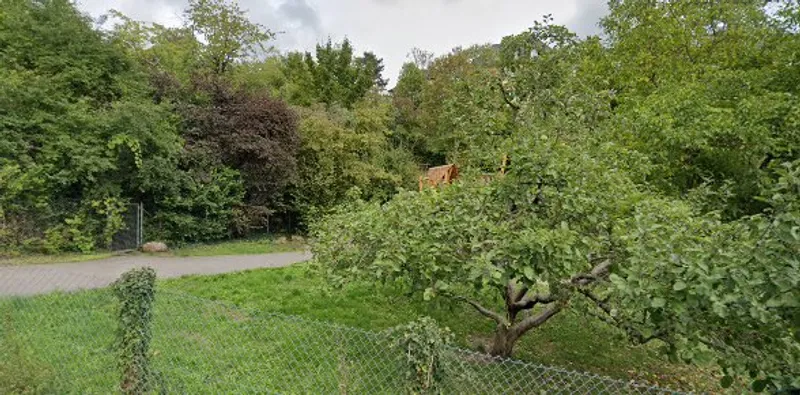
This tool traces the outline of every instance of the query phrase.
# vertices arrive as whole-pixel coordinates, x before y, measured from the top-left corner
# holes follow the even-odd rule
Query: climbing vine
[[[121,373],[120,390],[127,395],[141,394],[148,393],[153,387],[149,356],[149,347],[152,336],[151,329],[152,311],[155,294],[155,271],[149,267],[134,269],[123,274],[113,285],[113,290],[120,303],[116,347],[118,363]]]

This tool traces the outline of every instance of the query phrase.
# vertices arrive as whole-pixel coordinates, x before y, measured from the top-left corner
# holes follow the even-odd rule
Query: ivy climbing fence
[[[430,319],[382,332],[369,331],[293,316],[250,310],[173,291],[166,284],[153,292],[154,273],[139,268],[115,282],[76,274],[0,266],[0,393],[35,393],[128,394],[161,393],[195,394],[206,393],[256,393],[385,394],[418,393],[489,394],[503,393],[608,394],[672,394],[676,391],[530,363],[493,357],[448,345]]]

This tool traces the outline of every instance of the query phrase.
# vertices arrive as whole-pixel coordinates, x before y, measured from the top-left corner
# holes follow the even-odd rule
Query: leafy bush
[[[151,267],[132,269],[124,274],[111,286],[120,303],[116,347],[118,354],[118,363],[122,373],[120,387],[124,394],[136,395],[149,393],[154,384],[150,364],[149,346],[152,338],[151,327],[155,289],[156,273]]]
[[[370,97],[356,104],[355,110],[317,107],[313,109],[300,109],[301,120],[300,129],[302,144],[298,155],[299,175],[294,195],[296,207],[304,218],[318,214],[342,202],[351,188],[358,188],[366,199],[385,200],[397,193],[400,189],[413,187],[418,171],[411,155],[404,150],[391,148],[388,139],[391,110],[384,98]]]
[[[429,317],[423,317],[415,321],[392,329],[389,335],[395,337],[394,347],[398,349],[405,355],[408,368],[406,375],[408,382],[408,392],[412,394],[432,394],[442,392],[438,385],[442,380],[441,356],[444,347],[452,343],[454,336],[448,328],[441,328],[437,325],[436,321]]]
[[[159,186],[157,190],[159,194],[152,207],[154,215],[145,222],[147,235],[151,238],[183,243],[219,240],[230,236],[237,216],[237,210],[243,203],[245,190],[238,171],[225,167],[213,168],[207,169],[172,170],[164,174],[167,178],[158,180]]]
[[[66,0],[42,1],[12,0],[5,3],[0,18],[0,45],[4,49],[0,61],[0,127],[4,134],[0,147],[0,211],[4,230],[0,232],[4,249],[39,249],[49,251],[85,251],[108,246],[111,235],[120,225],[119,217],[122,201],[146,192],[135,188],[144,167],[154,160],[174,155],[180,147],[174,123],[167,106],[154,104],[148,94],[148,81],[120,49],[108,42],[103,33],[92,28],[91,21]]]

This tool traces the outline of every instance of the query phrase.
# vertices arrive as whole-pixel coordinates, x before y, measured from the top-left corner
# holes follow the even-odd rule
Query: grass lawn
[[[404,371],[398,355],[388,350],[385,340],[372,334],[426,314],[456,332],[458,345],[472,348],[490,335],[493,324],[465,306],[436,305],[409,298],[388,286],[353,285],[329,295],[320,288],[322,281],[300,264],[289,268],[260,270],[207,277],[188,277],[160,282],[155,314],[152,356],[159,388],[180,393],[263,391],[265,387],[283,393],[397,393]],[[23,299],[0,299],[0,393],[107,393],[115,388],[117,378],[113,351],[115,303],[108,289],[67,294],[55,294]],[[537,331],[529,333],[517,346],[515,358],[562,368],[590,372],[621,379],[634,379],[680,390],[717,391],[717,379],[709,370],[667,363],[653,347],[630,347],[617,331],[571,312],[557,316]],[[529,387],[509,388],[505,380],[527,385],[542,383],[541,378],[515,364],[493,366],[497,373],[486,374],[486,362],[461,356],[450,360],[458,372],[470,371],[451,386],[459,393],[527,392]],[[580,387],[576,393],[588,393],[588,387]],[[552,385],[565,385],[561,380],[551,380]],[[322,321],[342,324],[348,327],[333,326]]]
[[[427,303],[418,298],[407,297],[391,287],[362,285],[352,285],[333,294],[327,294],[319,286],[323,283],[300,264],[289,268],[260,270],[207,277],[197,276],[165,281],[161,288],[185,292],[207,299],[227,301],[244,308],[277,312],[328,321],[369,330],[381,330],[407,322],[423,315],[431,316],[456,334],[458,345],[475,349],[488,339],[495,325],[467,306],[458,305]],[[556,316],[537,330],[533,330],[520,340],[515,351],[515,358],[568,369],[595,373],[621,379],[633,379],[676,389],[700,391],[718,390],[718,378],[712,369],[670,363],[660,355],[654,344],[637,347],[631,346],[618,331],[594,319],[569,312]]]
[[[176,248],[169,252],[163,253],[147,254],[158,256],[178,256],[182,257],[201,256],[246,255],[297,251],[305,248],[305,242],[284,238],[262,237],[251,239],[226,241],[217,243],[188,245]],[[47,255],[43,254],[25,254],[9,257],[0,257],[0,265],[30,265],[80,262],[104,259],[116,256],[112,252],[102,251],[89,254],[71,253]]]
[[[7,265],[28,265],[45,264],[62,263],[79,262],[105,259],[113,256],[112,252],[97,252],[85,254],[77,253],[56,254],[52,255],[38,254],[33,254],[14,256],[12,257],[0,258],[0,266]]]
[[[260,254],[295,251],[303,249],[305,245],[303,241],[292,240],[286,237],[261,237],[261,238],[227,241],[208,244],[196,244],[179,247],[168,253],[158,255],[187,257],[192,256],[211,256],[234,255],[247,255]]]

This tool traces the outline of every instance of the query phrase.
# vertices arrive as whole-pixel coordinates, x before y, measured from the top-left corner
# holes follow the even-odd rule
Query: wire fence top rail
[[[255,309],[244,309],[227,302],[210,300],[168,289],[159,289],[156,293],[149,355],[152,360],[152,393],[275,393],[390,394],[407,392],[407,363],[403,350],[396,347],[394,331],[371,331],[308,318]],[[119,304],[110,288],[80,290],[76,288],[35,296],[0,296],[0,393],[120,393],[120,375],[113,346],[118,332]],[[453,346],[445,346],[441,351],[441,393],[495,394],[499,393],[618,394],[679,394],[668,389],[527,362],[496,357]],[[56,281],[43,272],[41,281]],[[0,287],[8,286],[3,282],[0,270]],[[81,276],[68,279],[77,281]]]

